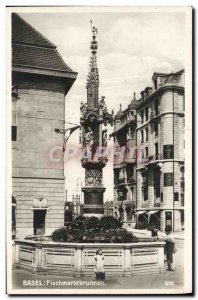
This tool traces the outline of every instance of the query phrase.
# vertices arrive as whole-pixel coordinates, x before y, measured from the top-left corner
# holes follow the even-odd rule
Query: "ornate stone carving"
[[[86,186],[89,185],[101,185],[102,183],[102,169],[86,169],[85,174],[85,178]]]

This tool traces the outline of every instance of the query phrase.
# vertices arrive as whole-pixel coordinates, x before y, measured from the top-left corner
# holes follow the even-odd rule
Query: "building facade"
[[[115,116],[114,121],[114,130],[112,134],[114,141],[115,152],[114,159],[114,216],[122,218],[125,227],[134,227],[135,223],[135,219],[136,193],[136,116],[136,110],[138,103],[134,93],[134,97],[131,102],[128,106],[123,112],[120,104],[120,109]]]
[[[136,227],[145,228],[149,228],[155,226],[163,230],[167,227],[174,231],[181,231],[184,227],[184,176],[185,172],[184,161],[184,150],[185,146],[184,141],[185,115],[184,82],[184,69],[178,72],[169,74],[158,73],[154,73],[152,78],[153,86],[147,88],[141,92],[141,97],[136,108],[137,119],[136,120],[136,129],[135,133],[137,146],[136,159]]]
[[[77,73],[73,72],[64,62],[57,51],[56,46],[49,41],[18,15],[14,13],[12,15],[12,206],[13,236],[18,237],[22,237],[33,234],[49,234],[56,228],[64,225],[65,180],[64,175],[63,146],[64,140],[64,136],[56,133],[55,129],[58,128],[64,129],[65,123],[65,97],[77,77]],[[58,158],[58,163],[53,161],[53,157]]]

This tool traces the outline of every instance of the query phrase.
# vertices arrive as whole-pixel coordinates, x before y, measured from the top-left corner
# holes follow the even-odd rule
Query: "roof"
[[[65,63],[56,49],[56,46],[35,29],[17,14],[13,12],[12,17],[12,47],[13,51],[12,64],[14,66],[26,67],[27,68],[45,69],[49,70],[65,72],[70,72],[74,73],[70,67]]]
[[[17,14],[16,13],[12,13],[12,42],[15,43],[20,43],[28,45],[35,45],[39,46],[44,47],[56,48],[56,46],[48,40],[39,32],[29,24]]]
[[[13,65],[16,65],[34,67],[48,69],[66,71],[72,71],[63,61],[56,49],[39,47],[29,46],[17,44],[13,46],[13,51],[12,55],[13,59]]]
[[[129,110],[134,109],[138,106],[139,103],[138,102],[136,98],[136,94],[134,92],[134,97],[131,102],[128,106],[128,108]]]
[[[115,121],[117,119],[121,119],[122,118],[124,114],[121,107],[121,103],[120,105],[120,109],[115,116]]]

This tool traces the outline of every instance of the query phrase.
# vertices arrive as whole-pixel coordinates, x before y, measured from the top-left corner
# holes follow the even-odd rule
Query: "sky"
[[[122,109],[126,109],[132,98],[135,91],[138,100],[140,97],[140,93],[146,86],[152,86],[151,78],[154,72],[163,72],[168,73],[177,71],[185,67],[185,16],[184,12],[128,12],[102,12],[48,13],[18,13],[23,18],[53,43],[57,46],[58,51],[68,66],[78,73],[77,79],[66,97],[66,121],[79,124],[80,115],[80,101],[86,101],[86,82],[89,64],[91,35],[90,22],[90,18],[93,22],[93,25],[98,28],[98,33],[97,37],[98,43],[98,64],[100,81],[99,96],[105,96],[107,105],[110,112],[113,108],[116,113],[119,109],[119,105],[122,104]],[[66,183],[66,187],[68,195],[68,200],[72,200],[72,194],[77,193],[80,187],[80,180],[84,186],[84,172],[79,160],[65,165]],[[103,170],[104,176],[103,182],[107,189],[104,195],[104,201],[113,200],[113,166],[110,161]],[[79,139],[79,131],[77,131],[70,138],[71,143],[78,143]],[[108,127],[108,133],[111,133],[112,129]],[[77,187],[77,178],[81,178],[78,180],[78,190]],[[112,140],[108,142],[112,145]]]

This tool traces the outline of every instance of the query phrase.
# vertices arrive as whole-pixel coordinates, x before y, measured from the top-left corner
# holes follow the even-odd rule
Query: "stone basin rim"
[[[165,244],[165,242],[163,241],[155,241],[127,243],[83,243],[63,242],[43,241],[30,241],[21,239],[19,240],[15,240],[14,243],[17,244],[27,244],[38,245],[42,245],[51,246],[49,245],[56,246],[62,246],[81,247],[92,247],[96,248],[96,247],[100,248],[117,247],[134,247],[143,246],[146,244],[147,247],[151,246],[159,246],[163,247]]]

